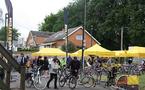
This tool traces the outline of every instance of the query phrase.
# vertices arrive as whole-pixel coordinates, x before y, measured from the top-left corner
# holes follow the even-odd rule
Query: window
[[[76,40],[82,40],[82,35],[76,35]]]

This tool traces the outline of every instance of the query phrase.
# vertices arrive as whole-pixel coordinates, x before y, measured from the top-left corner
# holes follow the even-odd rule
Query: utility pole
[[[123,35],[124,29],[125,28],[121,27],[121,50],[123,50]]]

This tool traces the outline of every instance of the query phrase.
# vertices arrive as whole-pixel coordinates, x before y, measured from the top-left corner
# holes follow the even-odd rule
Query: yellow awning
[[[118,57],[132,57],[145,58],[145,54],[144,50],[145,52],[145,47],[133,46],[128,48],[130,49],[129,50],[119,51],[112,51],[115,52],[115,56]]]
[[[40,51],[33,53],[32,52],[32,56],[65,56],[67,54],[61,50],[57,48],[43,48],[41,49],[40,50]]]
[[[114,57],[115,55],[115,53],[111,51],[104,48],[97,44],[95,44],[95,45],[85,50],[85,54],[90,55],[94,55],[102,57]]]
[[[77,51],[73,53],[68,54],[71,56],[81,57],[82,55],[82,50],[81,49]],[[85,53],[84,56],[86,56]]]
[[[127,51],[127,54],[131,57],[145,58],[145,47],[133,46],[128,48],[130,49]]]
[[[115,56],[113,57],[129,57],[129,55],[128,55],[126,50],[120,50],[122,51],[117,50],[119,51],[112,51],[115,52]]]

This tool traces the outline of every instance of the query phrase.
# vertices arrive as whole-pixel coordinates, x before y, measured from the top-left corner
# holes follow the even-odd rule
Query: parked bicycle
[[[43,90],[46,86],[47,81],[46,80],[48,79],[44,76],[43,75],[40,69],[41,69],[42,66],[40,66],[40,67],[32,69],[32,72],[31,73],[27,73],[26,76],[26,81],[25,81],[26,83],[26,87],[30,87],[34,86],[35,88],[39,90]]]
[[[76,77],[72,75],[71,74],[71,73],[67,74],[64,74],[60,75],[59,80],[59,86],[62,87],[68,82],[69,88],[73,89],[76,88],[77,82],[77,77]]]

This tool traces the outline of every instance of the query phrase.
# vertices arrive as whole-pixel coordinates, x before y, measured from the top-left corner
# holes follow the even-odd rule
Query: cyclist
[[[68,66],[72,60],[71,56],[67,57],[66,63],[67,65],[68,68]]]
[[[77,58],[78,57],[74,57],[74,58],[69,64],[70,72],[73,76],[78,77],[78,73],[80,68],[81,63],[80,62]]]

